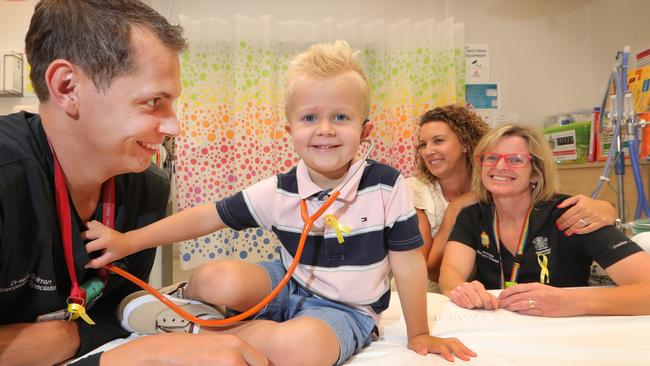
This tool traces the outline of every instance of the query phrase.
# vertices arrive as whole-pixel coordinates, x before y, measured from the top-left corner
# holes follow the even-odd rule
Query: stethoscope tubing
[[[277,286],[263,299],[259,303],[247,310],[239,314],[223,319],[201,319],[184,310],[168,298],[142,280],[122,269],[111,264],[103,266],[108,270],[121,276],[137,285],[152,295],[180,316],[185,319],[201,326],[212,327],[223,327],[232,325],[238,322],[249,318],[261,310],[271,301],[275,298],[286,285],[293,275],[302,255],[306,239],[315,222],[332,204],[338,197],[340,193],[340,189],[346,185],[350,180],[356,174],[363,164],[359,164],[352,174],[348,174],[347,178],[339,185],[339,189],[326,194],[329,196],[314,214],[309,217],[305,199],[301,199],[301,216],[304,222],[304,225],[296,252],[289,268]],[[374,142],[371,140],[365,140],[361,142],[369,142],[370,145],[362,160],[366,160],[374,148]]]

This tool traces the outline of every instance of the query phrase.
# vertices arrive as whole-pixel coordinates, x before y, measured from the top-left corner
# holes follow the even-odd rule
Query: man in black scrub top
[[[181,28],[170,24],[151,8],[135,0],[45,0],[37,3],[26,38],[26,54],[31,67],[30,77],[40,103],[38,115],[24,112],[0,117],[0,365],[50,365],[84,354],[113,339],[126,336],[115,316],[115,308],[124,296],[138,289],[120,276],[102,274],[83,268],[88,259],[81,233],[88,221],[112,219],[117,230],[129,231],[163,218],[169,194],[169,178],[151,163],[151,156],[156,153],[165,137],[178,135],[179,128],[173,106],[181,91],[179,55],[186,47]],[[141,364],[145,362],[164,364],[266,364],[265,357],[240,340],[230,335],[163,334],[139,339],[109,351],[83,360],[78,364]],[[63,319],[75,277],[81,287],[93,281],[105,285],[102,295],[86,313],[96,324],[92,326],[81,318],[72,321]],[[116,264],[144,280],[148,278],[155,252],[147,250],[125,258]],[[64,251],[66,244],[70,250],[68,268]],[[89,289],[87,300],[95,294]]]

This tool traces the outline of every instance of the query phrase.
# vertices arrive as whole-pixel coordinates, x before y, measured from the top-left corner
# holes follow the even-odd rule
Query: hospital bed
[[[428,293],[428,319],[432,334],[443,337],[456,337],[477,353],[477,357],[468,362],[457,359],[454,364],[463,365],[505,366],[512,365],[598,366],[621,365],[650,365],[650,316],[589,316],[558,318],[546,318],[521,315],[504,310],[491,311],[462,309],[450,302],[448,298],[440,294]],[[453,365],[436,355],[421,356],[406,348],[406,331],[397,294],[393,293],[390,306],[382,315],[384,337],[373,343],[346,363],[351,366],[396,366]],[[110,349],[137,337],[133,335],[126,339],[119,339],[108,343],[88,354]]]

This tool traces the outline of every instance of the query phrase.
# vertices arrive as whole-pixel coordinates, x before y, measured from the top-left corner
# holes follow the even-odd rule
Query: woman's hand
[[[480,309],[495,310],[499,308],[499,300],[493,295],[487,292],[483,284],[476,280],[471,282],[465,282],[458,286],[450,292],[449,297],[455,304],[461,307],[469,309]]]
[[[539,283],[526,283],[512,286],[502,291],[499,297],[499,303],[501,308],[521,314],[539,316],[556,317],[582,315],[584,312],[581,308],[575,293],[571,293],[570,289],[559,288]]]
[[[565,200],[556,206],[559,208],[563,208],[571,206],[556,222],[557,227],[567,236],[574,234],[584,234],[592,232],[601,228],[607,225],[614,225],[617,213],[613,206],[606,201],[596,200],[583,195],[576,195]]]

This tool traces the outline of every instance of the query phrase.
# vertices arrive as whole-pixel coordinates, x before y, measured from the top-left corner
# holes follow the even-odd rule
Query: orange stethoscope
[[[156,290],[140,279],[125,271],[111,264],[104,267],[108,270],[113,272],[129,280],[150,293],[176,313],[187,320],[202,326],[213,327],[219,327],[228,326],[252,316],[261,310],[275,297],[276,297],[291,278],[300,260],[304,247],[306,239],[314,223],[331,205],[336,200],[340,193],[340,189],[345,186],[364,164],[359,164],[356,168],[353,173],[348,176],[339,187],[339,189],[329,192],[325,191],[323,195],[330,195],[313,215],[309,216],[305,199],[302,199],[300,203],[301,215],[304,224],[299,243],[293,260],[285,275],[275,289],[256,305],[245,311],[237,315],[223,319],[211,319],[209,320],[197,318],[174,303]],[[374,142],[371,140],[363,140],[369,143],[369,147],[362,160],[366,160],[374,148]]]

